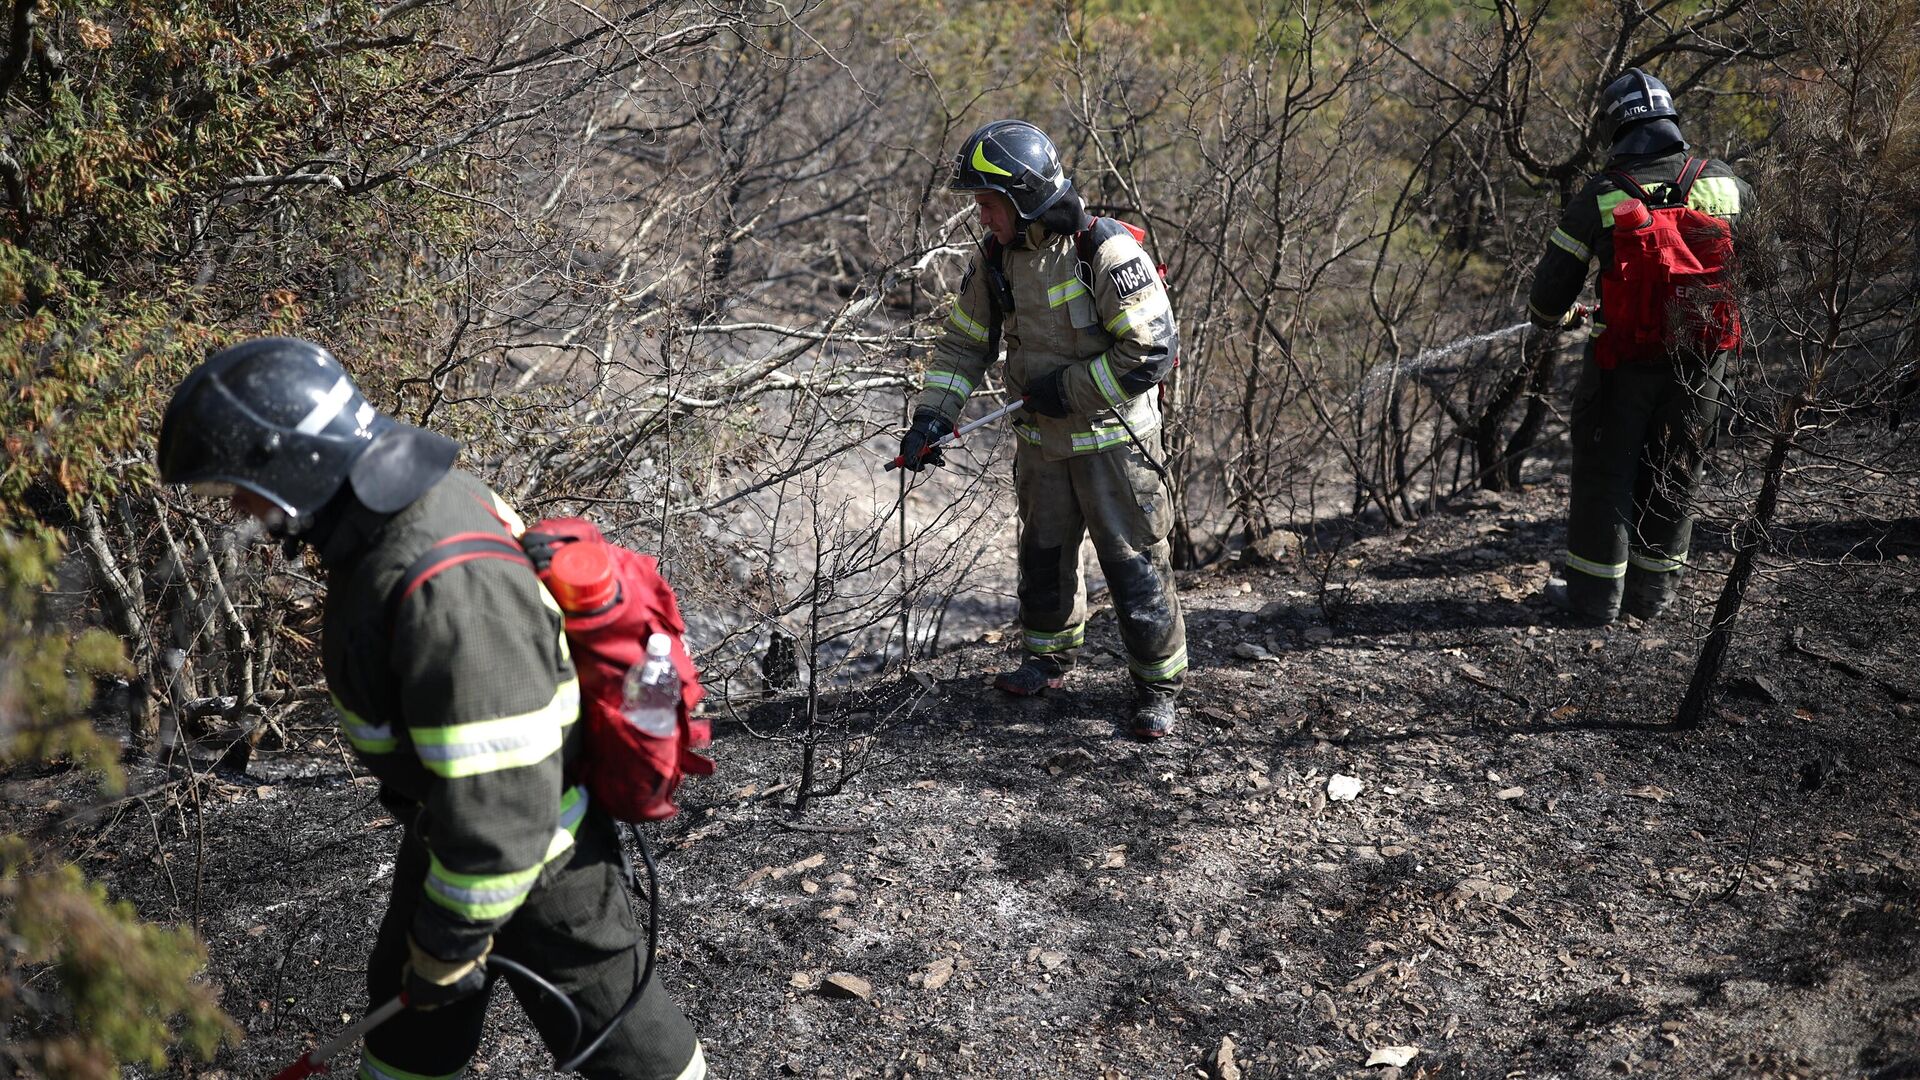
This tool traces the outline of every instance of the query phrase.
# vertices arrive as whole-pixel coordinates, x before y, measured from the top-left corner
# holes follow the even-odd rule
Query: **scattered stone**
[[[1042,950],[1037,957],[1039,963],[1044,970],[1050,972],[1057,970],[1067,962],[1068,958],[1066,953],[1055,950]]]
[[[1343,774],[1335,774],[1329,777],[1326,786],[1326,796],[1329,801],[1341,802],[1355,800],[1365,785],[1359,778]]]
[[[1268,533],[1254,540],[1249,549],[1261,559],[1271,562],[1279,562],[1297,553],[1303,545],[1303,539],[1298,533],[1282,529]]]
[[[1325,626],[1314,626],[1307,629],[1303,635],[1304,640],[1310,643],[1323,643],[1332,639],[1334,635],[1331,629]]]
[[[1728,681],[1728,688],[1737,694],[1777,704],[1784,700],[1784,696],[1775,682],[1766,676],[1758,674],[1736,676]]]
[[[1419,1053],[1419,1049],[1412,1046],[1388,1046],[1375,1049],[1370,1055],[1366,1063],[1367,1067],[1388,1066],[1395,1068],[1402,1068],[1411,1062]]]
[[[1260,608],[1256,614],[1257,619],[1269,621],[1277,619],[1286,614],[1292,606],[1285,601],[1275,600],[1267,603]]]
[[[1454,887],[1453,896],[1456,902],[1463,903],[1476,899],[1482,899],[1494,904],[1503,904],[1512,899],[1517,893],[1517,889],[1511,886],[1494,882],[1484,877],[1473,876],[1464,879]]]
[[[1072,748],[1051,756],[1045,764],[1046,771],[1053,776],[1073,775],[1085,772],[1094,766],[1095,760],[1090,752],[1082,748]]]
[[[808,895],[812,895],[818,893],[821,886],[816,882],[810,879],[803,879],[800,883],[800,887],[802,892]]]
[[[825,996],[843,999],[858,999],[864,1001],[869,1001],[874,990],[868,981],[852,973],[838,972],[827,976],[820,985],[820,992]]]
[[[943,957],[932,962],[921,975],[921,988],[930,991],[940,989],[951,979],[955,971],[955,959]]]
[[[804,972],[795,972],[790,976],[789,981],[790,986],[801,990],[811,989],[814,984],[811,976]]]
[[[1242,1074],[1235,1060],[1235,1045],[1229,1037],[1223,1036],[1219,1046],[1213,1057],[1213,1080],[1240,1080]]]
[[[1233,653],[1236,658],[1249,661],[1273,661],[1278,659],[1263,646],[1250,642],[1240,642],[1233,648]]]
[[[1495,798],[1502,801],[1511,801],[1526,795],[1526,789],[1521,786],[1513,786],[1502,789],[1495,794]]]

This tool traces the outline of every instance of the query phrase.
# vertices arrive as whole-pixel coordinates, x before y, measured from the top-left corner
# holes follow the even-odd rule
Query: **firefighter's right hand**
[[[1592,311],[1591,307],[1578,303],[1573,303],[1562,318],[1559,325],[1561,330],[1572,330],[1578,328],[1586,323]]]
[[[481,991],[486,986],[486,971],[484,963],[491,950],[492,940],[490,936],[479,955],[465,960],[449,961],[434,956],[426,951],[410,936],[408,942],[410,958],[403,970],[403,992],[408,1008],[429,1010],[458,1001]]]
[[[953,431],[951,423],[939,413],[923,409],[915,415],[912,425],[902,438],[900,449],[902,467],[918,473],[928,465],[945,465],[944,452],[938,448],[929,449],[930,445]]]

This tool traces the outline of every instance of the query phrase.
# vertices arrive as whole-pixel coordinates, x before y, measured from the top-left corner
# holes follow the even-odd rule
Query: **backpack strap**
[[[1675,193],[1669,205],[1684,206],[1688,204],[1691,189],[1700,177],[1707,163],[1706,159],[1688,157],[1674,186]]]
[[[990,315],[986,346],[988,362],[997,361],[1005,312],[1012,308],[1012,291],[1004,269],[1004,246],[990,234],[983,243],[983,268],[986,278]]]
[[[389,629],[397,625],[399,613],[406,600],[424,584],[442,571],[472,561],[484,559],[501,559],[516,562],[532,570],[533,564],[517,541],[510,537],[484,532],[456,533],[440,541],[425,551],[413,562],[395,585],[389,596],[387,619]]]
[[[1618,186],[1651,208],[1685,206],[1694,182],[1698,179],[1706,164],[1706,159],[1687,157],[1678,177],[1667,186],[1667,192],[1663,198],[1656,199],[1649,195],[1644,187],[1626,172],[1618,170],[1607,171],[1604,175],[1615,182]]]

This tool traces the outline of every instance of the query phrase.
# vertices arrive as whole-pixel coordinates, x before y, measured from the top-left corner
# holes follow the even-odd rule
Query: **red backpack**
[[[1622,363],[1658,362],[1689,355],[1702,358],[1740,346],[1741,326],[1729,279],[1734,250],[1728,222],[1687,206],[1689,194],[1707,161],[1690,157],[1662,199],[1652,198],[1636,180],[1621,171],[1606,174],[1631,198],[1614,208],[1611,260],[1602,268],[1600,322],[1604,327],[1595,342],[1595,361],[1601,369],[1611,369]]]
[[[594,525],[577,517],[543,520],[518,536],[476,532],[452,535],[424,552],[395,587],[393,609],[427,580],[443,570],[475,558],[506,558],[534,569],[563,612],[566,637],[580,683],[584,746],[568,780],[585,784],[593,801],[617,820],[632,822],[664,820],[678,812],[671,799],[685,775],[712,775],[715,763],[694,752],[711,744],[710,724],[693,713],[705,694],[682,638],[686,630],[673,592],[657,571],[657,559],[609,542]],[[656,739],[641,732],[622,713],[623,681],[629,668],[645,660],[645,641],[654,632],[668,633],[673,642],[672,657],[682,690],[677,737]],[[509,533],[515,525],[502,518]]]

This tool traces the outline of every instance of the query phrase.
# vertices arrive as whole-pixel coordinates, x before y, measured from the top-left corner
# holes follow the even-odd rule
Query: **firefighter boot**
[[[1050,689],[1058,689],[1063,686],[1068,664],[1052,656],[1029,654],[1019,668],[997,675],[994,686],[1004,692],[1017,697],[1037,696]]]
[[[1601,627],[1612,622],[1615,616],[1610,612],[1604,612],[1595,604],[1581,604],[1578,599],[1570,594],[1569,581],[1556,577],[1549,580],[1544,593],[1545,598],[1554,609],[1571,617],[1576,625]]]
[[[1674,596],[1679,575],[1677,571],[1657,572],[1644,571],[1636,564],[1630,567],[1625,580],[1625,587],[1621,611],[1644,621],[1649,621],[1659,616],[1670,604]]]
[[[1142,740],[1152,740],[1164,737],[1172,732],[1175,720],[1175,700],[1172,696],[1163,694],[1143,694],[1137,699],[1131,722],[1131,733]]]

